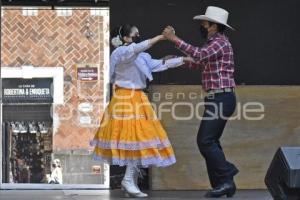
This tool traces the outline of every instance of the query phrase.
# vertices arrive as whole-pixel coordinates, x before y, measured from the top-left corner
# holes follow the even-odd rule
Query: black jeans
[[[197,137],[197,142],[199,149],[201,153],[205,159],[208,173],[211,185],[214,188],[219,185],[233,180],[233,176],[238,173],[238,169],[231,163],[226,160],[225,156],[220,143],[220,139],[222,135],[224,129],[229,117],[234,113],[236,105],[236,97],[234,93],[220,93],[215,95],[211,98],[205,98],[205,108],[202,121],[201,122]]]

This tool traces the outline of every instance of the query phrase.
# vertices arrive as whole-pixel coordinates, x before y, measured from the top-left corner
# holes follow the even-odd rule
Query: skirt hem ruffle
[[[129,159],[111,158],[105,157],[98,155],[94,154],[93,157],[94,160],[103,162],[107,164],[113,165],[124,166],[131,165],[140,166],[144,168],[153,167],[167,167],[172,165],[176,163],[176,159],[175,156],[171,156],[167,158],[155,157],[150,157],[135,159]]]
[[[113,141],[109,141],[99,140],[93,139],[95,140],[90,141],[90,145],[93,146],[104,149],[111,149],[128,150],[132,150],[136,151],[137,150],[141,150],[153,148],[158,149],[162,149],[170,147],[171,145],[170,141],[167,139],[163,140],[157,139],[149,141],[141,142],[142,141],[136,142],[131,142]]]

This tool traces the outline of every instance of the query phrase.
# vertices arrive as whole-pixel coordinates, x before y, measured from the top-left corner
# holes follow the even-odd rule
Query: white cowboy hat
[[[217,23],[222,24],[233,30],[235,29],[233,28],[227,24],[228,17],[229,13],[225,10],[221,8],[213,6],[208,6],[206,10],[205,15],[198,15],[193,18],[195,20],[203,20]]]

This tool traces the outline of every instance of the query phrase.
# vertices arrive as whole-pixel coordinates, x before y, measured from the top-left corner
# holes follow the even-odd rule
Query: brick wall
[[[108,15],[108,11],[101,11],[99,15],[92,15],[90,9],[80,10],[72,9],[72,16],[58,16],[56,11],[52,10],[38,10],[37,16],[23,16],[22,9],[17,10],[5,10],[1,18],[1,65],[9,67],[19,67],[23,65],[28,64],[38,67],[63,67],[65,80],[64,83],[64,105],[55,105],[53,109],[54,129],[54,146],[55,150],[77,149],[89,149],[89,141],[96,132],[103,110],[103,98],[104,72],[107,67],[105,60],[105,49],[107,50],[109,44],[105,39],[109,30],[109,25],[107,19]],[[76,76],[76,63],[93,63],[99,65],[99,82],[85,83],[77,81]],[[78,105],[83,102],[90,102],[93,106],[93,111],[89,113],[82,113],[78,111]],[[88,126],[79,123],[79,118],[85,115],[91,116],[92,124]],[[88,39],[86,36],[87,29],[85,28],[88,20],[93,37]]]

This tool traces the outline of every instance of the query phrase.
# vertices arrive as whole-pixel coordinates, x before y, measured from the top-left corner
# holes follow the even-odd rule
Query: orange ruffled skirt
[[[121,88],[117,88],[110,103],[107,108],[102,119],[100,127],[91,143],[91,145],[95,146],[93,159],[114,165],[124,166],[127,165],[134,165],[144,167],[154,166],[159,167],[166,167],[176,163],[175,155],[166,133],[158,119],[146,95],[140,90],[134,90]]]

